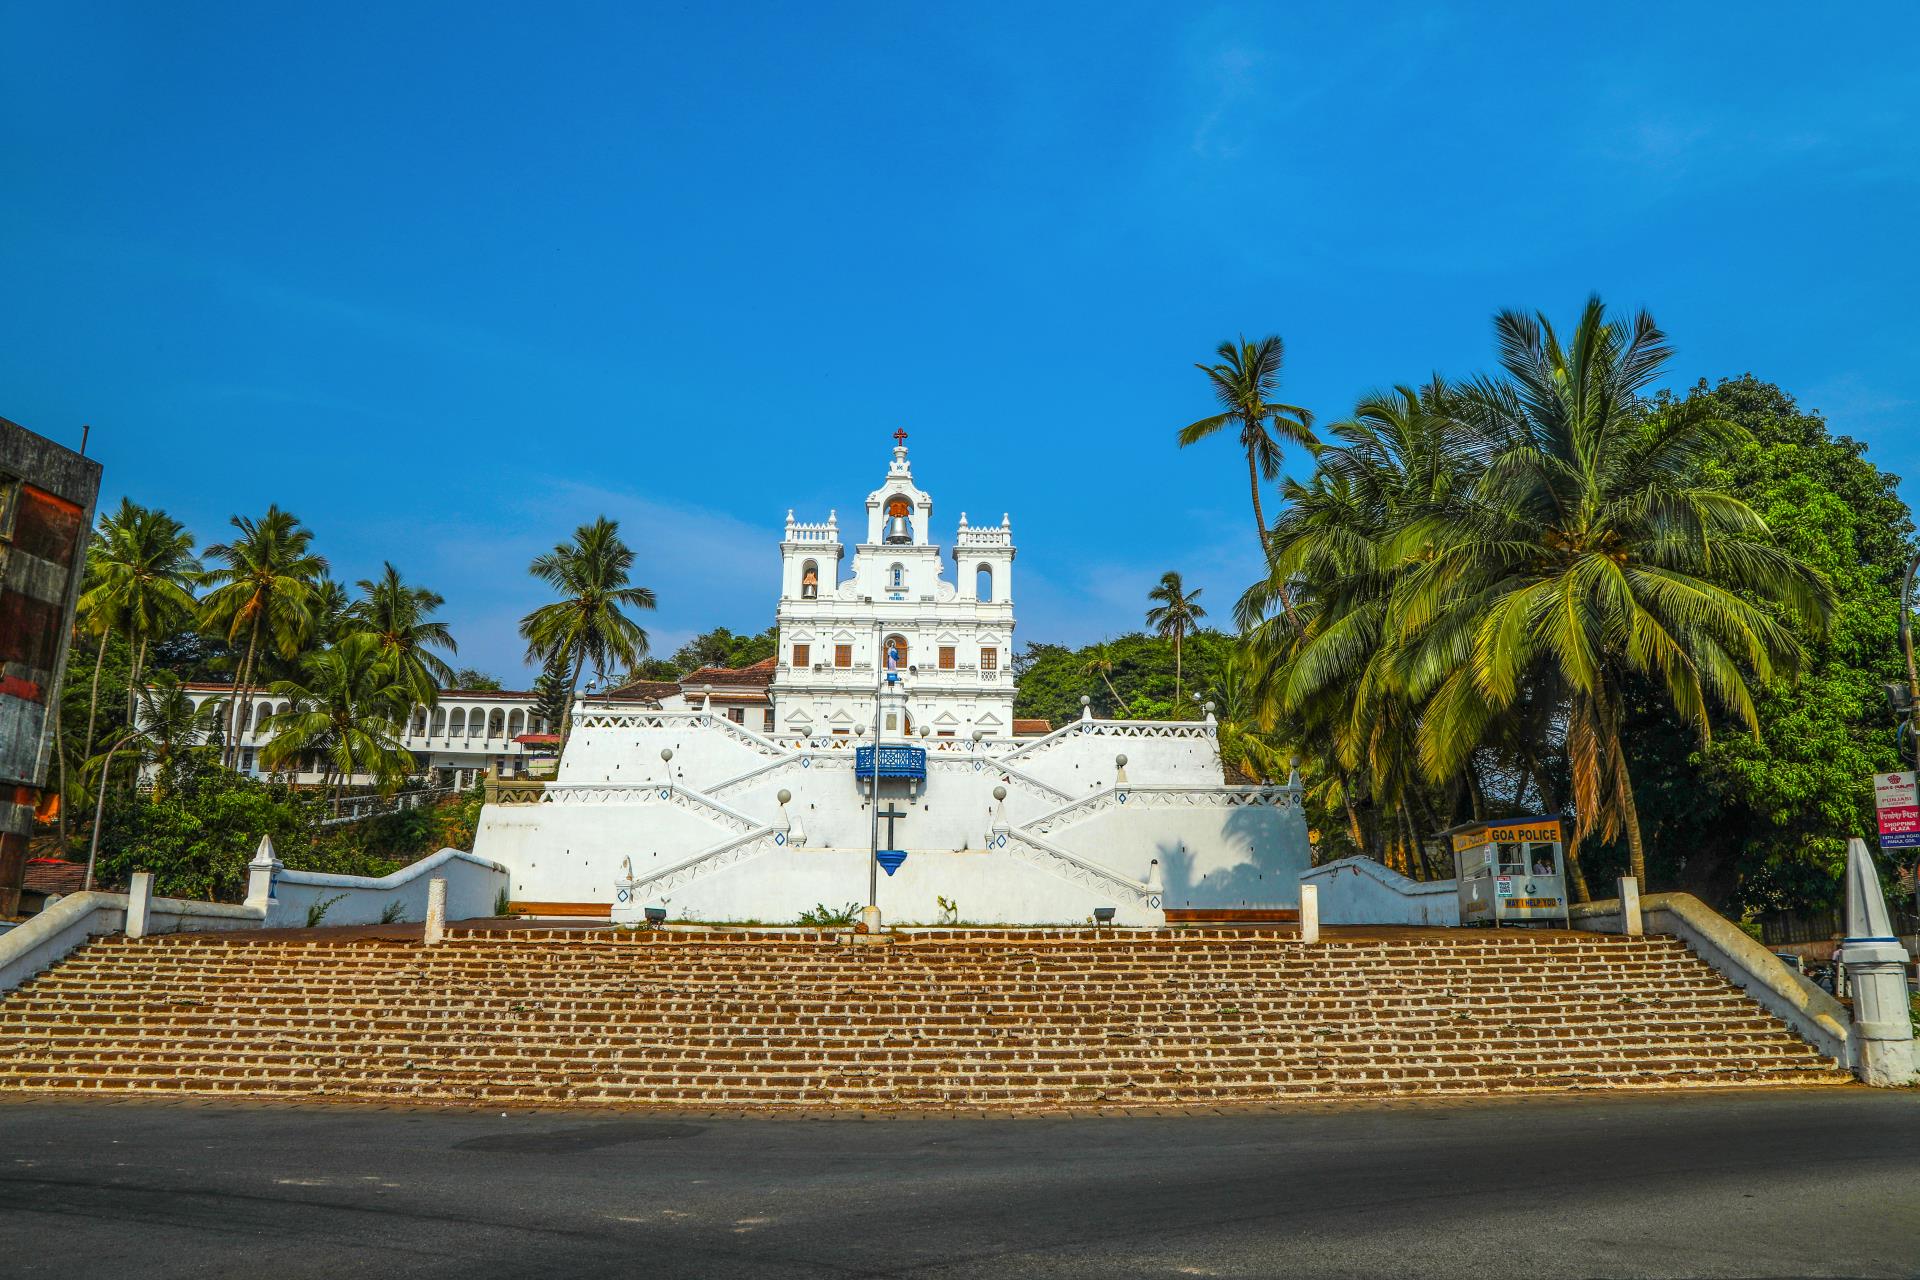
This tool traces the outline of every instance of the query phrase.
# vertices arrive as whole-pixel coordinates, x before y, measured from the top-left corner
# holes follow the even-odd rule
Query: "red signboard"
[[[1909,806],[1894,808],[1885,808],[1878,811],[1879,829],[1881,834],[1899,834],[1920,832],[1920,806]]]

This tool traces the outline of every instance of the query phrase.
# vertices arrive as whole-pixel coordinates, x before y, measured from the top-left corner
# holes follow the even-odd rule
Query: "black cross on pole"
[[[877,817],[887,820],[887,849],[898,848],[895,843],[894,824],[895,820],[909,816],[904,812],[898,811],[890,804],[887,809],[878,811]]]

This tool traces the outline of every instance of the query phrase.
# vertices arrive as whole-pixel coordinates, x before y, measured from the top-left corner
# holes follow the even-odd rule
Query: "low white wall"
[[[401,913],[393,922],[422,922],[425,917],[429,879],[440,878],[447,880],[447,919],[456,920],[493,916],[500,891],[508,886],[508,870],[499,864],[465,851],[445,848],[386,877],[372,878],[282,870],[276,876],[265,922],[268,927],[305,927],[310,906],[318,902],[330,902],[320,924],[330,926],[381,923],[390,904],[401,903]]]
[[[944,918],[936,898],[944,897],[956,904],[958,921],[983,924],[1080,924],[1088,921],[1096,907],[1116,907],[1118,925],[1165,924],[1164,912],[1144,907],[1115,888],[1076,883],[1025,859],[1010,843],[1007,850],[964,852],[913,851],[893,876],[879,873],[877,901],[888,924],[940,924]],[[791,924],[801,911],[820,903],[835,908],[867,901],[869,853],[863,848],[812,848],[771,852],[699,877],[637,905],[664,905],[673,920]],[[1145,864],[1131,871],[1137,877],[1145,874]]]
[[[639,784],[669,782],[701,790],[770,762],[777,757],[764,754],[723,729],[698,723],[698,718],[684,713],[666,716],[658,726],[645,721],[656,714],[629,709],[620,712],[599,708],[601,716],[613,716],[616,723],[593,725],[596,707],[577,704],[576,719],[559,771],[559,782]],[[674,752],[671,763],[660,759],[663,748]]]
[[[66,896],[18,927],[0,936],[0,992],[11,990],[55,964],[93,937],[121,932],[125,926],[128,899],[126,894],[90,892]],[[258,908],[157,897],[151,900],[148,917],[148,933],[251,928],[259,928],[264,917]]]
[[[1186,797],[1141,788],[1123,792],[1130,800],[1092,811],[1084,818],[1042,831],[1044,839],[1085,859],[1139,880],[1150,862],[1158,860],[1164,883],[1164,901],[1167,908],[1296,908],[1300,878],[1311,858],[1303,811],[1290,799],[1274,803],[1227,805],[1205,791]]]
[[[1849,1067],[1855,1066],[1849,1017],[1840,1002],[1785,964],[1768,949],[1691,894],[1667,893],[1642,896],[1643,929],[1648,933],[1679,937],[1710,965],[1787,1024],[1822,1053]],[[1572,927],[1588,931],[1618,933],[1623,929],[1618,899],[1575,905],[1570,910]]]
[[[1460,924],[1456,881],[1417,882],[1368,857],[1353,855],[1302,872],[1299,883],[1319,886],[1320,921],[1330,925],[1411,925],[1456,926]]]

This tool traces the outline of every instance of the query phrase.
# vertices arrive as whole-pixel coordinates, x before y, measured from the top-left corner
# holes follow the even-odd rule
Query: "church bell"
[[[908,508],[906,502],[895,502],[889,506],[889,516],[883,541],[887,544],[912,544],[913,535],[907,512]]]

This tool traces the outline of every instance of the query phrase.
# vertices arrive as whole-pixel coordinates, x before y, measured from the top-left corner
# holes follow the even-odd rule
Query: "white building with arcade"
[[[1117,924],[1158,924],[1187,912],[1221,916],[1293,909],[1310,856],[1298,777],[1278,786],[1230,786],[1223,777],[1214,718],[1174,723],[1080,719],[1034,739],[1013,737],[1012,522],[974,526],[961,517],[949,557],[932,540],[933,498],[916,484],[900,432],[884,479],[866,498],[866,528],[848,563],[836,516],[819,525],[787,521],[780,542],[778,637],[768,732],[707,707],[680,709],[608,699],[580,701],[555,780],[492,782],[473,852],[509,869],[511,899],[527,912],[638,918],[647,907],[687,921],[784,923],[817,905],[866,902],[875,832],[893,867],[878,879],[877,903],[889,923],[1083,923],[1109,907]]]

